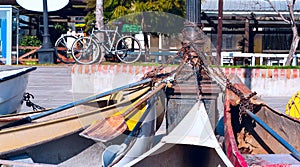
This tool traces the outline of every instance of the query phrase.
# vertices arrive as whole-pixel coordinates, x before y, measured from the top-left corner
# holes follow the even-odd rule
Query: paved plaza
[[[28,82],[27,92],[33,94],[34,96],[33,102],[43,107],[48,108],[54,108],[80,99],[85,97],[90,94],[80,94],[76,93],[76,94],[72,92],[72,82],[71,75],[72,65],[56,65],[54,66],[38,66],[36,70],[30,73],[29,78],[29,84]],[[283,112],[285,111],[285,107],[288,101],[292,95],[291,96],[277,97],[268,97],[262,96],[261,98],[274,109]],[[32,108],[27,107],[23,104],[22,111],[28,111]]]

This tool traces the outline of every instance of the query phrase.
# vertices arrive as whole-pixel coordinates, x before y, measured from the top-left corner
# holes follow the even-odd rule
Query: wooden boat
[[[0,91],[1,89],[0,98],[0,113],[1,115],[6,114],[15,113],[20,111],[22,103],[23,103],[23,97],[27,87],[28,81],[28,76],[30,72],[36,69],[36,67],[26,67],[4,66],[0,66]]]
[[[197,81],[197,77],[192,69],[185,65],[177,77],[176,85],[166,90],[168,99],[165,123],[161,130],[156,133],[154,137],[154,142],[146,152],[138,156],[134,153],[132,154],[128,153],[124,158],[110,164],[115,167],[120,166],[233,166],[222,149],[217,139],[216,139],[212,124],[215,117],[211,115],[214,111],[215,97],[220,92],[216,90],[213,94],[210,89],[217,89],[214,84],[210,84],[206,75],[202,81],[201,80],[202,87],[209,87],[202,90],[202,98],[200,101],[197,99],[199,90]],[[108,166],[105,162],[102,166]],[[125,158],[131,157],[130,161]],[[207,111],[208,109],[212,111]]]
[[[101,99],[87,98],[88,99],[94,99],[82,104],[73,106],[75,104],[70,105],[70,108],[62,106],[62,108],[67,108],[67,109],[41,117],[23,125],[16,126],[5,128],[0,131],[0,157],[4,159],[9,159],[18,155],[27,154],[35,162],[40,162],[54,164],[60,163],[79,153],[91,145],[95,144],[95,141],[81,137],[79,134],[83,129],[90,125],[96,120],[100,120],[122,111],[136,100],[149,91],[149,84],[143,83],[143,84],[134,86],[114,93],[103,96]],[[9,119],[12,117],[6,116],[0,117],[2,121],[15,119],[22,114],[18,115],[13,115],[13,119]],[[43,114],[43,112],[39,113],[29,113],[32,116]],[[137,108],[135,112],[138,114],[139,109]],[[134,126],[129,123],[129,126]],[[24,113],[23,115],[20,117],[24,117]]]
[[[299,156],[300,147],[299,140],[300,130],[299,128],[300,122],[297,120],[273,109],[263,102],[259,97],[255,96],[250,99],[253,106],[253,111],[246,110],[246,113],[241,113],[239,99],[231,90],[227,90],[225,104],[224,122],[225,130],[225,146],[227,155],[232,163],[236,166],[298,166],[300,165]],[[252,93],[237,77],[232,77],[231,81],[233,82],[234,87],[239,88],[246,97]]]
[[[231,164],[225,155],[215,136],[212,123],[212,118],[216,118],[206,109],[212,109],[215,99],[211,98],[212,94],[202,96],[201,103],[197,98],[197,89],[196,76],[192,75],[187,79],[179,75],[182,81],[178,80],[179,83],[169,90],[166,90],[168,98],[165,125],[162,127],[161,132],[155,132],[160,123],[156,118],[157,114],[165,110],[164,91],[158,91],[153,99],[156,103],[152,104],[147,102],[147,110],[149,106],[149,112],[144,118],[145,111],[142,115],[139,122],[142,122],[140,129],[136,137],[132,138],[124,135],[107,143],[98,142],[79,136],[76,132],[82,130],[69,130],[70,133],[60,137],[45,140],[41,143],[36,143],[25,148],[16,150],[2,154],[2,158],[9,159],[16,159],[25,153],[32,160],[37,163],[58,164],[58,166],[72,166],[75,164],[79,166],[87,165],[92,166],[100,165],[102,161],[104,166],[110,165],[117,166],[141,166],[143,165],[152,166],[154,161],[157,166],[193,166],[197,165],[204,166],[231,166]],[[119,153],[112,159],[111,163],[105,164],[107,151],[112,151],[112,153]],[[56,133],[61,125],[55,128],[47,127]],[[193,84],[189,89],[181,89],[188,84]],[[25,125],[2,130],[2,131],[24,127]],[[79,120],[80,124],[78,129],[82,129],[82,123]],[[35,132],[31,130],[32,136],[36,136]],[[102,115],[106,112],[111,112],[111,110],[106,111],[102,111]],[[47,153],[41,151],[47,149]],[[134,127],[131,132],[136,131]],[[0,132],[0,142],[1,140],[1,130]],[[128,137],[131,141],[127,142]],[[76,145],[76,151],[73,150]],[[13,163],[10,161],[4,163]],[[40,123],[35,120],[36,124]],[[10,132],[6,134],[14,134]],[[124,147],[124,143],[128,144]],[[111,157],[113,154],[107,155]],[[141,121],[143,117],[145,120]],[[114,148],[110,150],[107,148]]]
[[[147,101],[147,109],[141,117],[138,123],[122,144],[118,145],[112,145],[106,148],[102,154],[102,166],[106,167],[110,165],[117,166],[123,166],[137,158],[142,154],[147,151],[153,146],[154,140],[154,136],[157,130],[161,123],[157,121],[163,114],[165,110],[165,92],[161,89],[165,87],[165,84],[162,84],[154,89],[151,93]]]

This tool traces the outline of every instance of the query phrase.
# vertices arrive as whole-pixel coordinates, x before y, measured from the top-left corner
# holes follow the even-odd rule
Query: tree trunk
[[[290,49],[288,57],[286,63],[285,61],[285,66],[290,66],[292,62],[293,58],[299,43],[299,38],[297,29],[296,25],[294,25],[292,26],[293,36],[292,43]]]
[[[103,18],[104,18],[103,11],[103,0],[97,0],[96,3],[96,13],[95,11],[96,17],[96,27],[100,29],[101,27],[102,29],[104,25]]]
[[[103,0],[96,0],[96,9],[95,13],[96,17],[96,27],[99,29],[103,29],[104,27],[104,21],[103,4]],[[103,47],[101,45],[100,48],[100,52],[101,56],[99,62],[102,62],[104,59],[105,51]],[[104,36],[103,33],[97,33],[99,39],[102,41],[104,40]]]

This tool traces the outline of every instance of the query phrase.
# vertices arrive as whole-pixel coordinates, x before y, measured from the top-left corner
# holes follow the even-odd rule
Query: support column
[[[249,38],[250,40],[249,35],[250,32],[249,27],[249,20],[250,19],[246,18],[245,23],[245,41],[244,46],[245,44],[244,49],[244,53],[249,53]]]
[[[217,62],[220,64],[218,65],[222,64],[223,61],[221,57],[222,43],[222,27],[223,11],[223,0],[219,0],[218,13],[218,22],[217,37]]]

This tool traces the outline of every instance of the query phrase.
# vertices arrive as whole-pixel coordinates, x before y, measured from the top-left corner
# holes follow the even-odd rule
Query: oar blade
[[[107,119],[97,121],[96,123],[90,126],[82,132],[81,131],[80,135],[87,138],[92,139],[96,141],[106,142],[115,138],[122,134],[127,128],[127,124],[126,124],[123,116],[121,115],[116,115],[118,116],[114,116],[106,118]]]

